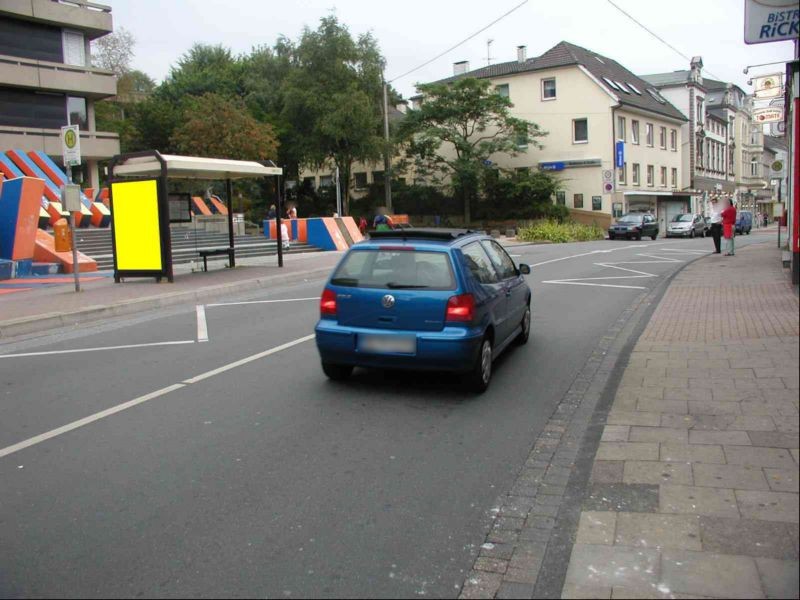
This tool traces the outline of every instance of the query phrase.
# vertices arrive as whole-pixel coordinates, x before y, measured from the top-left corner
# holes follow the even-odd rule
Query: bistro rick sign
[[[800,11],[797,6],[796,0],[745,0],[744,41],[748,44],[754,44],[796,39],[800,33]]]

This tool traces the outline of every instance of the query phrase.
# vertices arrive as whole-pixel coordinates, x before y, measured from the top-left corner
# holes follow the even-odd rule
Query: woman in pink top
[[[726,240],[726,256],[734,256],[734,240],[735,232],[736,214],[737,212],[732,200],[728,199],[728,207],[724,209],[721,213],[723,229],[723,235]]]

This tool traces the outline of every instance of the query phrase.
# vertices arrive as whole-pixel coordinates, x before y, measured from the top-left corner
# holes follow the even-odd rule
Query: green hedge
[[[517,240],[528,241],[549,241],[555,243],[563,243],[581,241],[588,241],[604,239],[605,235],[604,231],[596,225],[589,226],[573,222],[560,223],[554,220],[535,222],[520,228],[517,235]]]

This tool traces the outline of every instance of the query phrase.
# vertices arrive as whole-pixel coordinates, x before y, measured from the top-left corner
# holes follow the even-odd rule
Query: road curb
[[[126,316],[154,309],[169,307],[185,303],[198,304],[227,295],[267,288],[276,282],[285,283],[294,283],[329,274],[331,270],[330,266],[287,274],[275,274],[187,291],[175,292],[131,300],[117,302],[113,304],[90,306],[77,311],[65,313],[46,313],[30,317],[0,321],[0,340],[5,341],[24,336],[32,336],[40,333],[49,332],[54,328],[71,327],[104,319]]]

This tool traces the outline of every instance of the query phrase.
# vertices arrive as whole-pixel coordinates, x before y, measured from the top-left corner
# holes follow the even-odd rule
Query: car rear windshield
[[[625,215],[619,218],[618,222],[623,223],[641,223],[643,219],[643,215]]]
[[[337,269],[331,280],[332,285],[349,287],[391,289],[422,289],[451,290],[455,288],[455,282],[448,253],[440,252],[412,250],[375,249],[351,250]]]
[[[677,215],[671,220],[674,222],[692,222],[693,220],[693,215],[689,214],[680,214],[682,215]]]

